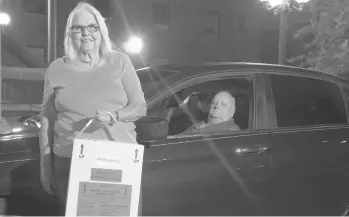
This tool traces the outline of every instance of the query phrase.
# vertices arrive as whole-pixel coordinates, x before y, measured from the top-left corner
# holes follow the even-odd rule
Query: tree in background
[[[305,9],[309,11],[312,15],[310,22],[296,33],[295,37],[300,37],[305,44],[305,53],[301,55],[288,60],[288,62],[305,68],[309,68],[342,76],[348,77],[349,67],[349,0],[311,0]]]
[[[305,3],[309,1],[310,0],[260,0],[267,8],[273,11],[275,15],[279,14],[280,18],[279,27],[279,36],[278,57],[278,63],[282,65],[286,64],[285,63],[287,51],[287,47],[288,23],[289,23],[288,18],[291,12],[294,11],[300,10],[304,4]]]
[[[275,15],[281,12],[281,11],[285,11],[300,10],[304,7],[305,3],[309,1],[310,0],[260,0],[261,3],[268,9],[273,11]]]

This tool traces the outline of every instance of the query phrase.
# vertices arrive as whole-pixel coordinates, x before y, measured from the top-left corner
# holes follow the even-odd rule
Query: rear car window
[[[343,97],[339,86],[334,83],[312,78],[298,76],[278,75],[270,75],[271,86],[273,93],[278,127],[308,126],[317,125],[324,125],[333,124],[348,123],[347,115]]]

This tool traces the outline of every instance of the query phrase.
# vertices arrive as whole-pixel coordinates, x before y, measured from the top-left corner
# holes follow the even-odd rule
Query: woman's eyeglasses
[[[83,29],[87,29],[88,32],[93,33],[99,31],[100,28],[98,26],[92,25],[85,26],[79,25],[75,25],[71,27],[71,32],[76,33],[81,33],[85,30]]]

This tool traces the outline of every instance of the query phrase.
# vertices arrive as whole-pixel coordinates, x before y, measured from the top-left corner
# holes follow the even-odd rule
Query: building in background
[[[130,35],[139,35],[144,41],[144,52],[142,58],[134,57],[135,61],[142,61],[149,65],[159,65],[171,63],[182,64],[197,62],[228,61],[247,61],[260,62],[259,39],[259,20],[257,15],[259,8],[256,7],[255,0],[244,1],[218,0],[97,0],[87,0],[98,8],[106,18],[109,26],[112,39],[118,45]],[[32,61],[38,62],[43,64],[47,63],[47,0],[2,0],[2,8],[11,14],[12,23],[5,29],[4,34],[10,37],[31,54]],[[57,0],[58,14],[57,23],[57,56],[63,56],[63,38],[66,19],[70,11],[78,1],[68,0]],[[17,57],[16,52],[4,52],[4,66],[19,66],[26,67],[26,64]]]
[[[229,61],[248,61],[259,62],[259,31],[258,16],[256,16],[256,8],[254,1],[208,0],[141,0],[126,0],[122,1],[104,0],[95,1],[97,7],[110,17],[109,22],[112,34],[114,40],[121,39],[120,35],[126,32],[125,39],[129,34],[134,34],[142,36],[145,42],[144,55],[149,62],[156,65],[167,63],[182,64],[196,62]],[[102,5],[109,5],[103,2],[110,2],[110,7],[102,10]]]

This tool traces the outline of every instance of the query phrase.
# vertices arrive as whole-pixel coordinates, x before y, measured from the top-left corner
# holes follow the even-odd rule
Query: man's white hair
[[[109,34],[107,26],[105,22],[105,20],[101,14],[96,8],[89,4],[84,2],[80,2],[70,13],[68,18],[67,21],[65,32],[64,45],[65,56],[69,58],[71,60],[73,60],[77,58],[77,52],[74,48],[72,41],[71,34],[72,21],[76,13],[83,12],[88,12],[92,14],[95,18],[100,29],[101,37],[102,38],[99,50],[101,57],[103,57],[110,53],[114,50],[112,42],[110,38],[109,39]]]

